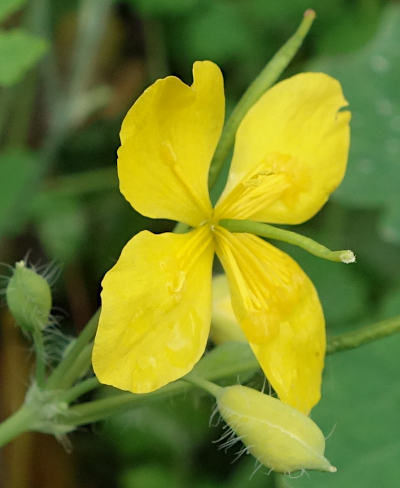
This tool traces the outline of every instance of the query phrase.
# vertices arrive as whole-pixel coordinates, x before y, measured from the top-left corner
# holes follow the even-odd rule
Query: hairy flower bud
[[[31,332],[42,329],[48,324],[52,303],[51,289],[46,279],[31,269],[27,267],[23,260],[16,263],[13,274],[8,283],[6,291],[7,303],[10,311],[14,317],[17,323],[23,330]]]
[[[336,468],[332,466],[324,456],[325,440],[323,433],[311,419],[302,413],[277,399],[247,387],[237,385],[218,390],[217,402],[220,413],[229,426],[236,432],[243,443],[247,446],[247,450],[261,463],[275,471],[286,473],[306,469],[312,469],[331,472],[336,472]]]

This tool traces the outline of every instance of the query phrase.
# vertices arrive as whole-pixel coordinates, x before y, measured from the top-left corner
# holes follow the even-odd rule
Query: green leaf
[[[29,33],[19,29],[15,29],[8,31],[0,31],[0,86],[9,86],[21,80],[26,71],[30,69],[40,58],[45,52],[47,47],[46,42],[42,39]]]
[[[86,221],[79,201],[74,197],[60,197],[43,194],[34,201],[34,212],[36,219],[40,238],[44,247],[51,258],[67,263],[73,260],[80,252],[84,245],[86,238]]]
[[[0,7],[0,23],[4,20],[10,15],[20,9],[26,2],[26,0],[1,0]]]
[[[0,154],[0,236],[18,231],[24,221],[29,207],[29,199],[33,195],[38,171],[38,167],[35,154],[27,151],[12,149],[4,152]]]
[[[400,207],[398,203],[398,197],[400,177],[400,58],[400,6],[391,4],[384,12],[381,24],[376,36],[364,49],[346,57],[337,57],[320,61],[313,64],[312,69],[326,72],[336,77],[343,85],[345,96],[349,101],[352,114],[352,131],[349,167],[345,178],[334,197],[343,203],[358,208],[383,208],[384,212],[380,227],[381,237],[391,242],[400,242]]]

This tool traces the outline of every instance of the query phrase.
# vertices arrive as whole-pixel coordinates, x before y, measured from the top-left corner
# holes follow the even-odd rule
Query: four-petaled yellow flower
[[[317,293],[308,277],[288,255],[256,236],[243,233],[231,233],[217,223],[223,218],[242,219],[283,224],[298,224],[310,219],[321,207],[343,178],[347,160],[349,141],[349,111],[339,111],[346,103],[339,82],[322,73],[299,74],[279,83],[265,93],[246,114],[237,131],[233,158],[226,186],[215,207],[211,204],[207,185],[209,166],[224,123],[224,95],[222,74],[214,63],[204,60],[193,65],[193,84],[189,86],[172,76],[157,81],[147,89],[132,107],[123,121],[118,159],[118,170],[121,192],[136,210],[150,218],[165,218],[183,222],[194,228],[185,234],[140,232],[126,244],[117,263],[103,279],[102,308],[93,354],[94,371],[101,382],[137,393],[150,392],[188,373],[204,352],[211,322],[211,282],[213,258],[215,251],[228,276],[233,309],[263,370],[281,400],[306,413],[318,402],[325,349],[324,319]]]

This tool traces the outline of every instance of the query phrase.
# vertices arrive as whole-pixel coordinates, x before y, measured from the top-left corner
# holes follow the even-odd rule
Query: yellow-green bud
[[[218,390],[216,397],[219,410],[222,416],[229,426],[236,432],[251,454],[257,458],[259,462],[275,471],[285,473],[306,469],[312,469],[331,472],[336,472],[336,468],[332,466],[324,456],[325,446],[325,439],[323,434],[316,424],[307,416],[277,399],[247,387],[237,385]]]
[[[52,303],[51,289],[46,279],[31,269],[27,267],[25,261],[18,261],[15,266],[13,275],[8,282],[6,292],[7,304],[18,325],[23,329],[31,332],[42,329],[48,324]]]
[[[213,278],[213,292],[212,315],[212,322],[210,336],[214,343],[218,345],[228,341],[247,342],[247,340],[240,326],[237,321],[232,308],[228,282],[225,274],[220,274]]]

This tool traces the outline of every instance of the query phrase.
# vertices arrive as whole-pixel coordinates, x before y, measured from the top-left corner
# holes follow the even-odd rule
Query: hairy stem
[[[36,366],[36,371],[35,375],[37,384],[41,387],[43,386],[45,380],[46,368],[46,356],[42,332],[41,330],[37,330],[35,329],[32,335],[33,336],[33,340],[35,352]]]
[[[60,383],[62,383],[64,377],[75,362],[81,353],[93,338],[96,332],[100,313],[100,309],[95,313],[92,317],[78,337],[68,350],[65,356],[58,366],[54,370],[46,384],[46,389],[58,389]]]
[[[342,351],[350,350],[384,337],[400,332],[400,315],[392,318],[362,327],[339,335],[329,337],[327,345],[327,354],[331,354]]]
[[[37,417],[37,411],[30,409],[27,405],[23,405],[19,410],[5,420],[0,424],[0,447],[6,444],[13,439],[19,435],[27,431],[31,430],[34,424]]]
[[[101,386],[99,382],[96,377],[90,377],[77,384],[65,392],[59,395],[59,400],[67,403],[71,403],[77,399],[81,396]]]

